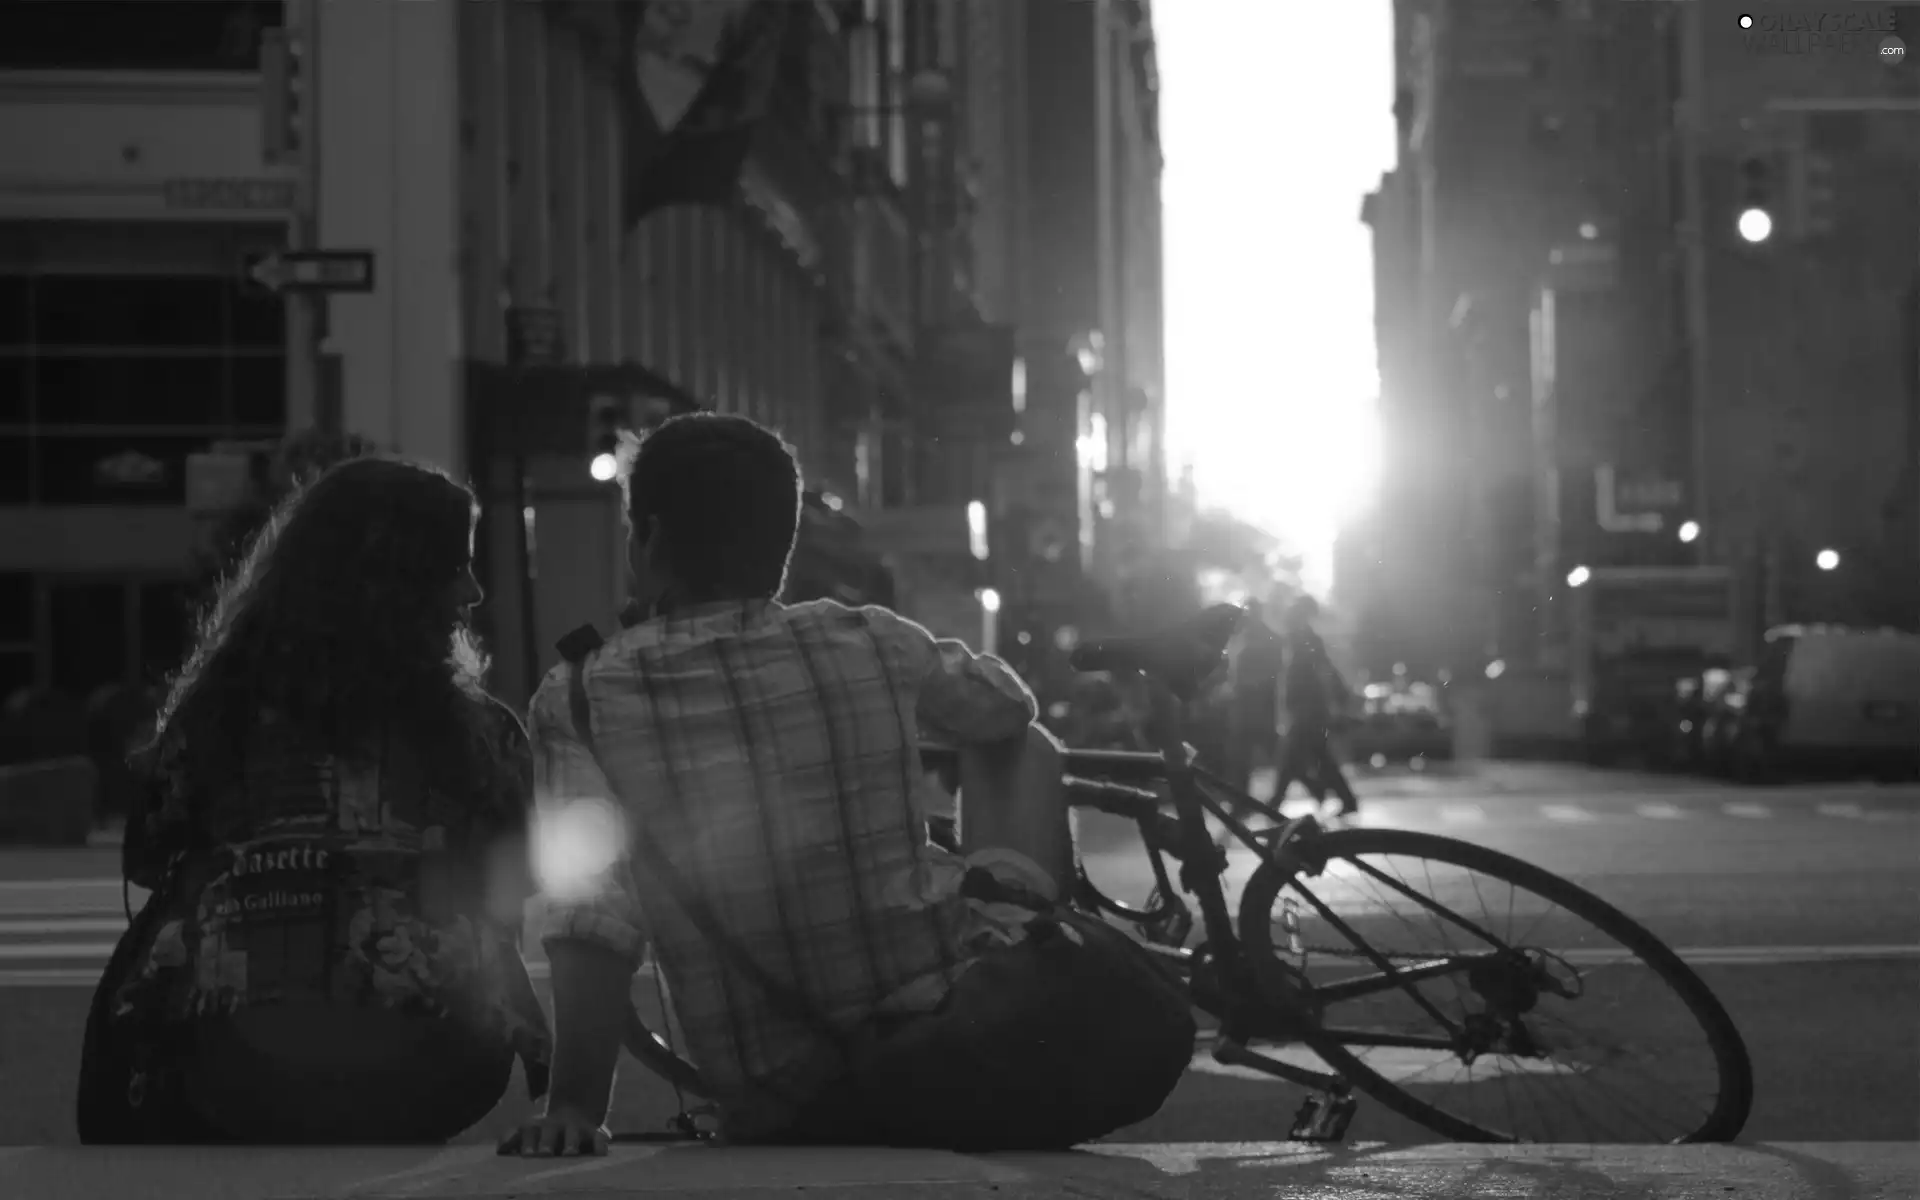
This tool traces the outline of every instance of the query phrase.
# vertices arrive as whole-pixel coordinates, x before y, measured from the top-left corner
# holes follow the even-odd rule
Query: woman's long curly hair
[[[201,620],[196,644],[170,685],[149,750],[151,761],[189,795],[227,786],[239,778],[241,749],[264,714],[292,725],[319,750],[349,761],[368,761],[388,737],[413,747],[433,784],[456,796],[492,795],[505,765],[497,761],[492,708],[483,687],[486,662],[462,610],[458,583],[470,566],[476,502],[470,490],[433,467],[388,457],[362,457],[335,466],[298,489],[277,507],[222,585]]]

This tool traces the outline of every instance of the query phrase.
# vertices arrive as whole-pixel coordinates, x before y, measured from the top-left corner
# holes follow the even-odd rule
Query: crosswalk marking
[[[1816,811],[1825,816],[1855,819],[1863,817],[1863,810],[1860,805],[1852,803],[1824,803],[1817,806]]]
[[[1637,806],[1635,811],[1641,816],[1653,819],[1668,820],[1681,819],[1685,817],[1685,812],[1677,806],[1665,803],[1650,803]]]
[[[0,919],[0,938],[42,936],[61,934],[102,934],[117,937],[128,926],[125,917],[57,916],[28,919]]]
[[[1723,805],[1723,810],[1727,815],[1747,819],[1767,819],[1772,816],[1772,812],[1767,806],[1749,802],[1736,802]]]
[[[55,961],[60,960],[105,961],[113,951],[114,939],[90,942],[26,942],[0,943],[0,961]]]
[[[1552,820],[1570,823],[1587,823],[1597,819],[1593,814],[1578,806],[1555,804],[1541,806],[1540,811],[1543,815]]]
[[[1478,823],[1485,820],[1485,811],[1479,805],[1469,804],[1442,805],[1438,813],[1442,820],[1451,823]]]

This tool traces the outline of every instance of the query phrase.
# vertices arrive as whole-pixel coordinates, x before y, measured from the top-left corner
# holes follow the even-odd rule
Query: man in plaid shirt
[[[550,674],[532,701],[530,723],[543,809],[584,801],[611,802],[629,828],[639,824],[754,963],[800,992],[835,1027],[934,1011],[987,945],[1017,940],[1020,931],[958,893],[967,862],[928,844],[918,748],[921,732],[966,746],[993,747],[1002,770],[1031,784],[968,798],[964,827],[969,848],[991,847],[997,875],[1052,899],[1072,869],[1073,853],[1056,744],[1035,733],[1036,700],[1010,668],[882,608],[776,603],[798,527],[800,478],[790,450],[775,435],[740,417],[698,414],[672,419],[643,441],[626,481],[634,593],[643,616],[581,662],[592,744],[575,728],[567,664]],[[759,984],[730,968],[659,878],[617,851],[604,874],[572,894],[552,897],[544,940],[552,965],[557,1044],[548,1112],[502,1146],[528,1154],[600,1153],[630,982],[648,942],[672,991],[689,1053],[721,1104],[727,1136],[750,1141],[789,1133],[838,1060],[813,1030],[778,1013]]]

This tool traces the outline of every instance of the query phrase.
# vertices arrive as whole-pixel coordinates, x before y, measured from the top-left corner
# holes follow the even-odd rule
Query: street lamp
[[[997,638],[998,616],[1001,609],[1001,595],[991,587],[980,589],[977,594],[982,614],[982,636],[980,649],[982,653],[993,654],[997,652]]]
[[[1838,552],[1829,548],[1819,550],[1815,557],[1815,564],[1818,569],[1824,572],[1832,572],[1840,566],[1841,558]]]
[[[969,530],[969,545],[972,556],[977,560],[985,561],[989,556],[990,550],[988,537],[989,531],[986,506],[983,501],[975,500],[967,504],[967,518]]]
[[[1582,587],[1590,581],[1591,575],[1590,569],[1584,565],[1577,565],[1569,571],[1566,577],[1566,581],[1569,587],[1574,588]]]
[[[1701,527],[1698,522],[1689,519],[1680,525],[1678,531],[1678,538],[1682,543],[1689,544],[1697,540],[1701,532]]]

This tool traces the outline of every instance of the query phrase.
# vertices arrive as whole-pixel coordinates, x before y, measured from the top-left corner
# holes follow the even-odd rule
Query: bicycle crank
[[[1357,1111],[1357,1101],[1351,1093],[1339,1094],[1314,1092],[1308,1094],[1295,1116],[1289,1132],[1289,1140],[1305,1142],[1336,1143],[1344,1140],[1348,1129]]]

